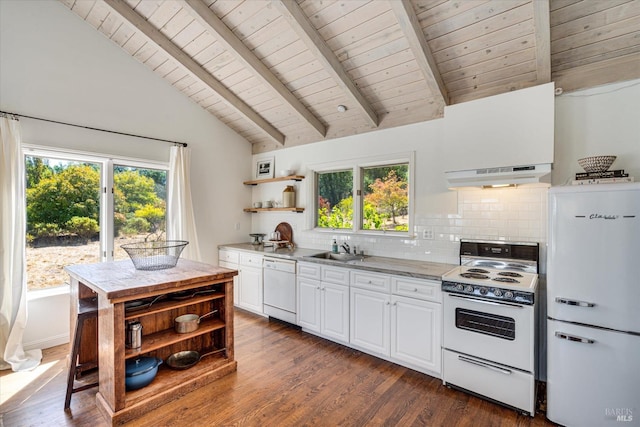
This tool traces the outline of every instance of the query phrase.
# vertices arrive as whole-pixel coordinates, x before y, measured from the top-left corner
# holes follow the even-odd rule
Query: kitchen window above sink
[[[314,189],[311,193],[313,197],[314,215],[314,229],[319,230],[348,231],[359,233],[390,233],[406,237],[412,228],[413,218],[413,167],[414,152],[370,158],[358,159],[348,162],[311,167],[314,171]]]

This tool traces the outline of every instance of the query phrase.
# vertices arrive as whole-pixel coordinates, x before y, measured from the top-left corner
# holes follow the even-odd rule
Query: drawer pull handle
[[[508,369],[501,368],[472,359],[462,356],[459,355],[458,358],[459,360],[472,364],[492,370],[506,375],[511,375],[512,371]]]
[[[590,344],[594,344],[595,340],[590,339],[576,336],[556,331],[555,335],[557,338],[564,339],[569,341],[583,343]]]

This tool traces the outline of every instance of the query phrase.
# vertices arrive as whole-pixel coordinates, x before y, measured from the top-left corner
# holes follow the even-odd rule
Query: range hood
[[[524,184],[541,183],[550,184],[551,164],[535,164],[529,165],[485,168],[469,170],[445,172],[446,177],[450,188],[463,187],[500,187]]]

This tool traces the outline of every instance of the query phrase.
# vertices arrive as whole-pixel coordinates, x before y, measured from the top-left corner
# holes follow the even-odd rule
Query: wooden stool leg
[[[66,410],[70,408],[70,402],[73,391],[74,382],[76,374],[77,358],[82,336],[82,332],[84,324],[84,317],[78,316],[74,333],[72,350],[69,363],[68,378],[64,409]]]

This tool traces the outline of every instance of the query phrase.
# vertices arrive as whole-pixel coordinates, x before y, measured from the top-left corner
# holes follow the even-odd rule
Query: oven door
[[[444,327],[443,341],[445,348],[534,373],[534,343],[535,331],[534,306],[487,300],[470,296],[446,293],[443,307],[444,319],[443,323]]]

